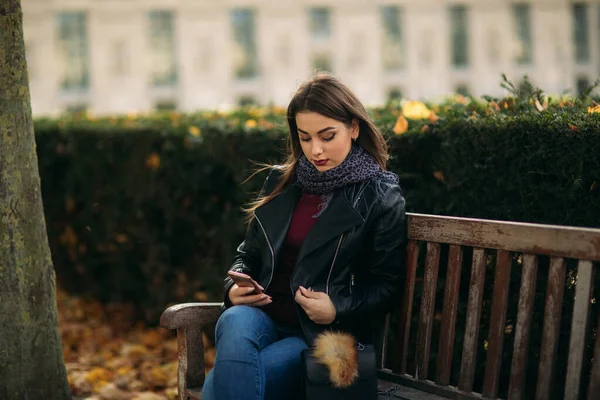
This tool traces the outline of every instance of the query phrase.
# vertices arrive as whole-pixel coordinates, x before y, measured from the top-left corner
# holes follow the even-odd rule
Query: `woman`
[[[322,74],[303,84],[290,102],[287,112],[289,128],[289,155],[284,165],[272,167],[259,197],[248,209],[249,225],[246,238],[238,248],[231,270],[248,275],[265,291],[256,295],[251,288],[239,286],[228,277],[225,284],[225,310],[218,321],[216,331],[216,357],[213,370],[207,376],[202,395],[203,400],[224,399],[261,399],[302,398],[301,379],[302,374],[301,351],[312,345],[319,332],[331,329],[349,333],[361,343],[372,342],[368,320],[387,311],[404,273],[403,263],[406,238],[405,205],[396,174],[384,170],[388,156],[385,140],[356,96],[338,80]]]

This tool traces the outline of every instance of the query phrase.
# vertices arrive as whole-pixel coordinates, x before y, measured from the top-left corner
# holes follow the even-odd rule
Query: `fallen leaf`
[[[160,165],[160,157],[157,153],[153,152],[147,158],[145,164],[147,168],[154,171],[158,169]]]
[[[433,174],[434,177],[439,181],[443,183],[445,183],[445,179],[444,175],[442,171],[434,171]]]
[[[136,396],[131,399],[133,400],[169,400],[164,395],[160,395],[156,393],[152,392],[144,392],[140,393]]]

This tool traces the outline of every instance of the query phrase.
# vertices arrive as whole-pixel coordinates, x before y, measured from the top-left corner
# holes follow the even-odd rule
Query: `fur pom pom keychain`
[[[356,341],[352,335],[340,332],[332,332],[328,331],[320,334],[315,340],[314,345],[313,356],[317,359],[319,363],[325,365],[329,371],[330,379],[334,387],[339,388],[345,388],[351,386],[358,376],[358,353]]]

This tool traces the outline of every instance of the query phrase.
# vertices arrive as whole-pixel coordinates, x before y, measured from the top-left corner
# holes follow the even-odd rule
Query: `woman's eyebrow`
[[[335,129],[335,127],[327,127],[325,128],[320,130],[316,133],[319,134],[324,133],[330,130]],[[299,128],[297,128],[298,131],[308,135],[310,134]]]

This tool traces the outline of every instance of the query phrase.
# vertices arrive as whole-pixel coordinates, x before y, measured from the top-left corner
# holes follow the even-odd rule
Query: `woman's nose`
[[[314,144],[312,148],[312,154],[315,156],[317,156],[323,153],[323,150],[321,146],[317,144]]]

